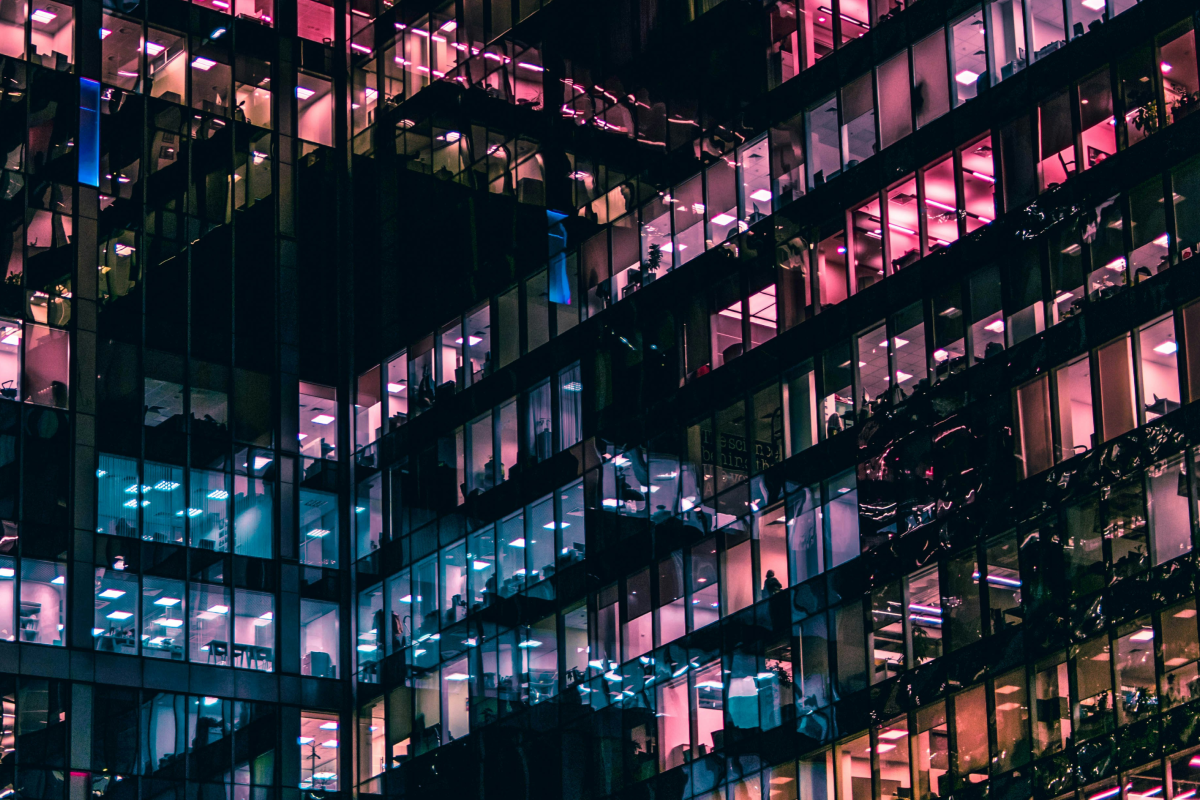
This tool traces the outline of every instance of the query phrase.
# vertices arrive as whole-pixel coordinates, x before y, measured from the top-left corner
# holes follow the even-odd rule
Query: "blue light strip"
[[[98,187],[99,179],[100,139],[100,121],[99,117],[100,83],[89,79],[80,78],[80,117],[78,159],[78,180],[80,184]]]

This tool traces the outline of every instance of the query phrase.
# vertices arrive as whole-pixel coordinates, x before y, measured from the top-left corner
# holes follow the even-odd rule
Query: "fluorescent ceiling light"
[[[998,319],[983,327],[985,330],[996,333],[1002,333],[1005,329],[1004,321],[1002,319]]]
[[[955,75],[955,80],[959,83],[965,85],[970,85],[975,83],[981,75],[970,70],[964,69]]]
[[[181,601],[179,598],[166,597],[158,599],[153,603],[156,605],[166,607],[172,607],[179,604]]]
[[[152,42],[145,42],[145,50],[148,55],[152,56],[156,56],[164,51],[166,47],[160,44]]]
[[[113,32],[109,29],[101,27],[100,31],[100,35],[101,41],[105,39]]]
[[[736,218],[726,213],[722,213],[712,218],[712,224],[724,226],[732,223]]]
[[[750,194],[750,199],[762,202],[766,202],[772,199],[772,193],[766,189],[761,189]]]
[[[51,580],[50,583],[56,585],[65,585],[66,581],[65,576],[60,575]]]
[[[322,414],[312,418],[312,423],[320,425],[326,425],[335,421],[335,417],[327,414]]]
[[[296,89],[296,96],[301,100],[306,100],[312,97],[315,93],[315,91],[307,88],[298,86]]]
[[[395,383],[391,383],[389,382],[386,387],[388,392],[393,394],[397,394],[405,390],[405,386]]]
[[[202,71],[208,71],[218,63],[213,60],[201,57],[197,57],[192,61],[191,66]]]
[[[183,626],[183,621],[174,619],[162,619],[164,620],[159,620],[159,624],[165,627],[172,628],[179,628]]]
[[[45,24],[50,22],[57,18],[57,14],[48,11],[43,9],[37,9],[32,12],[31,17],[34,22]]]
[[[321,730],[338,730],[338,723],[335,721],[331,721],[329,722],[323,723],[320,727]]]
[[[1105,7],[1105,0],[1082,0],[1082,4],[1084,7],[1094,11],[1102,11]]]
[[[108,589],[99,593],[98,597],[105,599],[116,599],[126,594],[126,592],[122,590],[112,589]]]
[[[229,493],[224,490],[218,489],[210,492],[206,495],[209,499],[218,500],[224,500],[229,497]]]
[[[519,548],[523,548],[527,545],[525,540],[523,537],[516,539],[508,544],[513,547]]]
[[[1152,349],[1156,352],[1165,355],[1174,355],[1177,351],[1177,343],[1173,341],[1165,341]]]
[[[439,30],[447,32],[447,33],[455,31],[457,27],[456,21],[452,19],[448,21],[441,26]]]
[[[119,611],[115,611],[106,615],[107,618],[117,621],[122,621],[130,618],[134,615],[130,612]]]
[[[210,607],[209,606],[208,611],[215,614],[226,614],[228,611],[228,607],[224,605],[214,605]]]

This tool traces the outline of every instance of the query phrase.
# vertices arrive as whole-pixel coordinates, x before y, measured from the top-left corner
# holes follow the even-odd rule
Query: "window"
[[[1124,58],[1117,66],[1120,100],[1124,109],[1124,129],[1128,147],[1158,131],[1163,117],[1156,101],[1156,87],[1159,70],[1154,63],[1149,47],[1140,47]]]
[[[565,450],[573,446],[582,439],[582,387],[580,366],[578,362],[558,373],[559,394],[558,451]]]
[[[550,340],[549,319],[549,295],[548,274],[544,269],[525,281],[526,320],[527,326],[527,352],[532,352]]]
[[[812,67],[818,60],[832,53],[834,49],[833,20],[831,5],[820,0],[800,0],[798,24],[802,36],[801,49],[804,61],[802,68]]]
[[[338,791],[338,723],[336,715],[322,712],[301,711],[300,722],[300,734],[297,740],[298,760],[301,766],[300,788],[333,792]]]
[[[192,583],[190,587],[190,598],[189,653],[191,661],[219,665],[230,665],[230,643],[229,628],[230,606],[229,589],[211,584]]]
[[[950,110],[950,80],[947,68],[946,34],[943,28],[912,46],[913,74],[913,109],[915,113],[917,128],[921,128]]]
[[[338,636],[339,626],[339,618],[338,607],[336,603],[305,599],[300,600],[300,634],[301,674],[316,677],[337,678],[337,667],[340,644]]]
[[[912,107],[910,93],[910,82],[908,52],[901,53],[877,67],[876,76],[880,101],[880,130],[882,147],[887,147],[903,138],[912,132]]]
[[[1049,381],[1043,376],[1015,390],[1016,429],[1019,433],[1017,456],[1019,464],[1019,477],[1030,477],[1052,466]],[[1062,407],[1063,395],[1060,388],[1060,417],[1067,410]],[[1067,428],[1063,428],[1063,435],[1066,436]],[[1090,415],[1090,402],[1087,409]]]
[[[988,613],[992,633],[998,633],[1006,627],[1020,625],[1023,619],[1023,612],[1021,604],[1021,586],[1018,539],[1015,533],[1010,532],[993,538],[988,541],[985,548]]]
[[[464,363],[470,365],[468,385],[472,385],[492,372],[493,366],[491,355],[492,348],[489,304],[485,302],[474,310],[468,312],[465,318],[465,326]]]
[[[234,610],[233,623],[234,641],[231,661],[234,666],[267,671],[273,671],[275,654],[275,632],[274,595],[239,589],[234,592]]]
[[[625,623],[622,628],[622,651],[626,659],[632,659],[649,652],[653,647],[650,583],[650,570],[642,570],[626,579]]]
[[[944,797],[950,795],[949,776],[949,737],[945,702],[940,702],[918,710],[916,714],[916,731],[914,739],[916,765],[916,786],[919,797]]]
[[[141,633],[142,655],[182,661],[185,657],[185,646],[187,610],[185,589],[182,581],[146,576],[142,579],[141,604]]]
[[[923,169],[919,176],[924,190],[924,212],[927,218],[927,236],[930,241],[928,245],[930,251],[948,246],[959,237],[958,205],[954,164],[953,157],[949,155]]]
[[[238,473],[233,479],[234,491],[233,504],[234,552],[240,555],[252,556],[260,558],[271,558],[273,551],[274,527],[274,481]],[[219,533],[213,549],[221,549],[222,539]],[[256,454],[254,458],[256,463],[264,457]]]
[[[1048,239],[1050,266],[1051,296],[1053,295],[1051,324],[1056,324],[1082,311],[1084,293],[1084,270],[1079,233],[1069,225],[1050,232]]]
[[[301,563],[308,566],[325,567],[336,567],[338,563],[338,546],[339,534],[337,508],[337,498],[335,494],[302,488],[299,492],[300,513],[299,518],[299,528]]]
[[[1147,717],[1158,709],[1158,699],[1155,663],[1155,632],[1149,617],[1144,617],[1121,627],[1116,641],[1115,654],[1115,669],[1117,685],[1120,691],[1120,700],[1117,707],[1119,725],[1125,725]]]
[[[997,677],[993,683],[998,751],[998,764],[1001,769],[1008,770],[1022,765],[1029,760],[1031,743],[1026,721],[1029,716],[1028,693],[1024,668],[1018,668]]]
[[[1101,432],[1102,440],[1107,441],[1133,429],[1137,424],[1134,406],[1132,363],[1130,348],[1130,338],[1128,334],[1098,349],[1096,355],[1098,377]]]
[[[918,207],[917,186],[915,177],[911,177],[888,190],[886,197],[888,259],[892,273],[916,262],[922,255],[920,231],[923,223]],[[926,250],[932,249],[934,243],[930,242]]]
[[[393,430],[407,421],[408,413],[408,379],[407,352],[402,352],[387,363],[386,388],[387,397],[388,431]]]
[[[894,582],[886,586],[874,589],[871,594],[871,629],[869,645],[873,659],[872,682],[877,683],[891,678],[905,669],[906,661],[905,617],[901,582]]]
[[[74,24],[74,15],[72,5],[44,0],[36,0],[31,4],[30,17],[30,37],[31,47],[30,60],[35,64],[59,71],[69,70],[72,64]]]
[[[825,437],[829,438],[853,426],[856,418],[854,396],[853,377],[857,370],[853,369],[850,342],[845,342],[828,350],[822,355],[823,385],[826,395],[822,401],[822,414],[824,425]]]
[[[270,87],[271,68],[269,63],[238,53],[235,57],[235,103],[233,111],[234,118],[264,128],[272,128],[272,93]],[[252,0],[258,4],[262,0]]]
[[[840,142],[837,95],[834,95],[825,101],[810,108],[807,113],[806,131],[808,135],[807,151],[809,162],[809,172],[810,189],[823,184],[841,172]]]
[[[334,117],[332,83],[329,79],[310,73],[298,72],[295,94],[297,106],[297,132],[300,139],[310,143],[333,147],[333,125]],[[315,2],[308,5],[320,5]]]
[[[1159,175],[1130,190],[1129,195],[1132,242],[1133,247],[1129,260],[1134,282],[1139,283],[1157,274],[1169,266],[1169,237],[1166,231],[1166,223],[1163,184]]]
[[[1080,108],[1083,152],[1083,169],[1090,168],[1116,152],[1116,127],[1113,109],[1109,71],[1107,67],[1098,71],[1080,83],[1078,87]]]
[[[525,551],[527,576],[527,583],[531,584],[553,575],[556,561],[555,550],[557,527],[554,517],[554,505],[552,497],[548,496],[528,506],[526,516],[528,526]]]
[[[1159,619],[1162,641],[1164,671],[1160,683],[1160,694],[1165,708],[1171,708],[1194,699],[1200,689],[1200,674],[1197,670],[1197,661],[1200,657],[1200,641],[1197,637],[1197,617],[1196,602],[1192,600],[1166,609],[1160,613]]]
[[[754,600],[754,576],[752,572],[752,543],[749,531],[736,530],[740,526],[735,524],[725,528],[725,546],[720,559],[722,570],[721,580],[723,608],[724,615],[733,614],[750,605]]]
[[[963,186],[963,203],[960,208],[965,211],[966,232],[970,233],[980,227],[991,224],[996,214],[995,195],[996,173],[994,164],[992,143],[990,134],[984,134],[972,142],[958,149],[961,161]]]
[[[1156,566],[1191,551],[1192,547],[1189,508],[1190,504],[1186,472],[1183,468],[1183,456],[1177,456],[1151,465],[1146,472],[1146,488],[1148,495],[1148,518],[1150,534],[1149,546],[1152,563]]]
[[[229,508],[230,504],[230,478],[226,473],[194,469],[189,472],[191,498],[187,510],[190,546],[220,552],[227,552],[229,548],[230,526]]]
[[[1078,720],[1078,727],[1075,733],[1077,741],[1084,741],[1109,731],[1113,727],[1112,714],[1112,677],[1109,669],[1110,649],[1107,637],[1099,637],[1079,646],[1071,662],[1075,676],[1076,694],[1073,698],[1072,711],[1074,718]]]
[[[990,74],[994,83],[1008,78],[1025,67],[1027,61],[1026,54],[1025,9],[1021,0],[1002,0],[987,4],[990,53]]]
[[[513,477],[511,470],[518,462],[518,435],[517,404],[515,398],[501,406],[497,411],[498,425],[498,441],[500,449],[500,458],[497,467],[497,482],[503,482]]]
[[[1086,355],[1053,372],[1057,396],[1057,412],[1059,428],[1059,439],[1056,449],[1056,460],[1060,461],[1092,449],[1095,444],[1095,428],[1092,395],[1091,366],[1089,359]]]
[[[230,116],[230,96],[232,80],[232,70],[230,65],[223,61],[229,57],[225,50],[214,43],[202,41],[195,43],[190,64],[191,78],[191,107],[215,116],[224,117]]]
[[[1140,358],[1141,400],[1146,421],[1151,421],[1180,407],[1180,387],[1176,353],[1177,349],[1173,317],[1167,316],[1140,328],[1137,332]]]
[[[549,380],[542,383],[527,392],[525,397],[526,413],[526,433],[525,452],[527,460],[532,464],[549,459],[553,451],[553,441],[551,399],[551,388]]]
[[[1002,356],[1005,342],[1005,326],[1002,308],[1001,283],[998,269],[993,266],[977,272],[968,279],[969,289],[970,335],[971,347],[975,362],[985,361],[989,358]]]
[[[1162,80],[1167,124],[1176,122],[1193,112],[1200,97],[1200,82],[1197,78],[1195,36],[1190,20],[1177,27],[1162,38],[1177,34],[1164,43],[1160,43],[1158,65]],[[1179,33],[1179,27],[1186,27],[1185,31]]]
[[[984,20],[982,12],[976,11],[954,23],[951,28],[951,43],[954,102],[955,107],[977,96],[980,89],[987,86],[987,62],[985,58],[986,49]]]
[[[847,169],[867,159],[877,151],[875,108],[875,89],[871,73],[869,72],[850,83],[842,89],[843,141],[846,149],[843,160]]]
[[[521,353],[521,308],[516,286],[501,294],[496,301],[499,326],[498,336],[499,366],[504,367],[515,361]]]
[[[1072,131],[1069,94],[1064,90],[1041,104],[1038,109],[1039,143],[1040,148],[1038,174],[1040,191],[1046,191],[1064,183],[1068,177],[1076,172],[1076,157]]]
[[[1027,0],[1031,25],[1030,33],[1033,51],[1033,60],[1038,61],[1066,44],[1063,5],[1059,0]]]
[[[36,404],[64,409],[68,407],[69,387],[69,332],[36,324],[29,324],[25,332],[24,382],[25,400]]]
[[[854,267],[855,291],[861,291],[884,277],[882,222],[879,197],[876,195],[850,213],[850,234],[852,245],[850,251],[853,255]]]
[[[900,402],[929,384],[927,361],[928,357],[925,344],[925,325],[923,303],[913,303],[892,317],[892,327],[894,334],[890,339],[894,368],[894,384],[897,394],[895,401]]]
[[[377,440],[384,433],[381,416],[382,408],[380,397],[380,370],[377,366],[359,376],[356,387],[355,410],[355,447],[361,448]]]
[[[182,544],[185,540],[183,534],[185,522],[183,482],[183,469],[147,461],[144,465],[145,482],[141,487],[141,494],[135,502],[141,507],[144,535],[153,541]]]
[[[356,532],[356,557],[361,558],[378,549],[383,538],[383,516],[382,511],[383,489],[383,475],[360,466],[359,474],[365,476],[359,481],[356,491],[353,520]]]
[[[659,685],[656,692],[656,715],[658,719],[658,736],[659,770],[664,771],[683,764],[691,755],[691,750],[688,677],[685,676]]]
[[[979,724],[987,715],[985,687],[981,685],[951,698],[956,746],[955,753],[957,785],[962,786],[986,780],[989,759],[988,736],[988,725]]]
[[[964,317],[962,309],[962,292],[959,284],[954,282],[938,291],[933,297],[933,317],[934,348],[932,355],[936,379],[940,379],[960,371],[966,367],[964,328]]]
[[[311,458],[319,459],[335,457],[335,449],[337,445],[337,405],[336,388],[301,381],[299,387],[299,438],[301,455]]]
[[[908,618],[914,664],[923,664],[941,656],[943,652],[943,613],[937,564],[908,576],[908,605],[906,611]]]
[[[95,571],[95,615],[92,631],[96,651],[112,652],[136,655],[139,641],[138,610],[138,576],[103,567],[97,567]]]

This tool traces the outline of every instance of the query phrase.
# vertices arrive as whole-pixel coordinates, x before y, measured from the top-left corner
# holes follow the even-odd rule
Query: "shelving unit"
[[[20,614],[19,625],[21,634],[19,640],[27,642],[37,641],[40,629],[40,621],[41,603],[23,602],[20,605]]]

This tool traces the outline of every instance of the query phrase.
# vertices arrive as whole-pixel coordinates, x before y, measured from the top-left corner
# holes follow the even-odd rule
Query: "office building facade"
[[[1200,68],[1194,35],[1200,6],[1181,0],[463,0],[409,4],[377,0],[0,0],[0,764],[0,795],[50,800],[317,800],[339,796],[665,800],[931,800],[1188,800],[1200,789],[1200,480]]]

